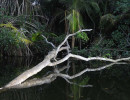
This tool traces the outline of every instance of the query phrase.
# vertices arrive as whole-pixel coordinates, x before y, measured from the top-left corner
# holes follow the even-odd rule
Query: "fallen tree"
[[[126,61],[130,60],[130,57],[127,58],[117,59],[116,60],[107,58],[99,57],[94,57],[86,58],[79,55],[77,55],[70,53],[70,48],[68,42],[68,38],[75,35],[79,33],[81,33],[85,31],[90,31],[93,29],[82,29],[84,30],[80,30],[75,33],[67,35],[63,42],[56,48],[56,46],[52,43],[47,41],[46,37],[43,36],[45,39],[47,43],[48,43],[54,47],[54,49],[48,53],[48,54],[41,63],[40,63],[32,68],[28,70],[27,70],[10,82],[6,85],[4,87],[0,88],[2,91],[2,89],[13,88],[25,88],[33,86],[40,85],[45,83],[49,83],[55,80],[57,77],[61,77],[65,79],[68,83],[73,84],[73,83],[68,80],[70,80],[80,76],[86,72],[91,71],[98,71],[109,67],[115,64],[126,64],[120,61]],[[65,69],[68,68],[69,65],[66,67],[61,68],[63,69],[54,69],[56,70],[55,72],[43,77],[40,79],[35,78],[33,79],[27,80],[27,79],[36,74],[45,68],[45,67],[50,66],[55,66],[64,62],[70,58],[74,58],[88,62],[87,61],[97,60],[104,61],[112,62],[110,64],[97,68],[87,68],[80,72],[74,75],[70,76],[68,74],[64,74],[60,73]],[[60,51],[62,51],[65,50],[67,51],[67,55],[59,60],[57,60],[57,56]],[[63,45],[66,44],[66,46]]]

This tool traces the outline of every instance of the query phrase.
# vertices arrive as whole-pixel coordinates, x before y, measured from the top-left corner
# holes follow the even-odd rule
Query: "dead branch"
[[[66,74],[59,73],[59,71],[53,74],[48,75],[50,76],[45,77],[42,79],[34,79],[33,81],[39,80],[37,82],[37,83],[34,82],[34,84],[31,80],[32,83],[32,87],[33,86],[37,84],[41,85],[39,84],[43,83],[41,84],[48,83],[55,80],[58,76],[63,78],[67,80],[73,79],[79,76],[80,76],[86,72],[91,71],[97,71],[102,70],[111,66],[115,64],[119,64],[117,63],[121,61],[126,61],[130,60],[130,57],[126,58],[117,59],[117,60],[107,58],[99,57],[94,57],[86,58],[78,55],[72,54],[68,52],[68,54],[63,58],[57,61],[58,60],[53,60],[51,59],[55,59],[58,53],[63,50],[67,50],[69,48],[67,44],[67,47],[63,47],[63,45],[67,42],[68,38],[77,34],[80,32],[87,31],[91,31],[91,29],[82,29],[84,30],[80,30],[77,32],[76,33],[67,35],[63,42],[56,48],[54,49],[50,52],[48,54],[41,63],[40,63],[32,68],[27,70],[13,80],[3,87],[4,88],[9,88],[22,85],[27,84],[28,81],[26,81],[28,78],[36,74],[46,67],[49,66],[55,66],[61,63],[62,63],[70,58],[70,57],[82,60],[87,62],[88,61],[95,60],[99,60],[111,62],[111,64],[101,67],[97,68],[91,69],[88,68],[82,71],[77,74],[70,76]],[[31,87],[31,84],[29,81],[30,85]]]
[[[41,36],[45,39],[46,43],[50,44],[53,48],[57,48],[56,47],[53,43],[48,41],[46,37],[43,35]]]

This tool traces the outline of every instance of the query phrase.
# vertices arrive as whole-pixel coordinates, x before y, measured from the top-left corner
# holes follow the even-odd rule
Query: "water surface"
[[[130,65],[129,64],[125,65],[115,65],[110,68],[104,70],[99,72],[95,72],[87,73],[71,81],[74,83],[77,83],[77,85],[73,85],[68,83],[63,79],[62,78],[58,78],[54,81],[51,83],[24,89],[11,89],[0,93],[0,100],[130,100]],[[4,85],[10,81],[25,70],[30,68],[31,67],[32,67],[38,63],[43,60],[40,58],[15,58],[12,57],[8,58],[1,58],[0,61],[0,87]],[[72,61],[70,70],[74,70],[69,73],[69,74],[76,73],[80,70],[84,69],[85,65],[85,64],[90,67],[100,66],[101,64],[102,63],[94,62],[86,63],[79,61]],[[54,69],[52,68],[47,68],[35,76],[39,77],[46,73],[46,71],[50,70],[50,71]],[[90,84],[94,86],[90,88],[82,87],[77,86],[79,85],[87,85]],[[62,66],[61,64],[60,67]]]

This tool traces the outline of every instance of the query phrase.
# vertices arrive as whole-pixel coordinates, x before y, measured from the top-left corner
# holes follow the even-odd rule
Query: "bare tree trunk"
[[[43,77],[43,82],[42,80],[38,80],[38,82],[34,84],[46,83],[46,82],[50,82],[55,79],[56,79],[57,76],[64,78],[68,83],[72,84],[73,83],[68,80],[73,79],[80,76],[86,72],[91,71],[97,71],[102,70],[111,66],[115,64],[118,64],[116,63],[122,61],[126,61],[130,60],[130,57],[126,58],[118,59],[116,60],[107,58],[99,57],[94,57],[86,58],[79,55],[72,54],[68,52],[68,54],[63,58],[59,60],[56,59],[57,54],[61,51],[64,50],[66,50],[67,51],[69,47],[68,46],[66,47],[61,47],[67,42],[68,38],[75,35],[80,32],[87,31],[91,31],[91,29],[85,29],[83,30],[79,30],[78,32],[71,34],[67,35],[63,42],[55,49],[54,49],[50,52],[48,54],[42,62],[32,68],[28,70],[27,70],[13,80],[6,85],[4,87],[0,88],[0,90],[7,88],[18,87],[16,86],[21,86],[21,85],[26,83],[25,81],[30,77],[36,74],[46,67],[49,66],[54,66],[64,62],[70,58],[71,57],[81,60],[85,61],[98,60],[113,62],[111,64],[107,65],[106,65],[102,67],[91,69],[92,68],[87,68],[84,70],[78,73],[71,76],[67,75],[69,74],[64,74],[60,73],[59,69],[56,73],[52,74],[51,74],[46,78],[48,79],[44,78]],[[53,47],[54,45],[46,40],[46,42],[52,45]],[[127,64],[125,63],[120,63],[123,64]],[[32,86],[34,85],[33,83]]]
[[[74,49],[75,45],[75,38],[76,37],[72,36],[72,49]]]
[[[39,72],[44,68],[49,65],[47,64],[50,64],[50,60],[54,57],[54,52],[56,51],[51,51],[53,52],[49,52],[51,53],[47,55],[43,61],[34,67],[26,71],[13,80],[8,84],[4,87],[9,87],[20,84],[21,83],[33,75],[37,74]]]

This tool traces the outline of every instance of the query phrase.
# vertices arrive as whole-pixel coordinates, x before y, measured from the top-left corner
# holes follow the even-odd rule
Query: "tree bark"
[[[109,65],[103,66],[104,67],[91,69],[88,68],[82,71],[77,74],[70,76],[67,74],[63,74],[59,72],[61,71],[57,71],[57,73],[52,74],[46,78],[48,78],[49,79],[44,78],[42,83],[51,82],[51,78],[53,81],[58,76],[63,78],[66,79],[67,83],[68,82],[70,81],[67,79],[72,79],[82,75],[83,74],[88,71],[98,71],[106,68],[111,66],[112,65],[117,63],[118,62],[122,61],[126,61],[130,60],[130,57],[126,58],[118,59],[116,60],[107,58],[99,57],[94,57],[86,58],[79,55],[72,54],[68,52],[68,54],[63,58],[57,61],[56,57],[59,52],[63,50],[68,50],[69,47],[68,46],[66,47],[62,47],[67,41],[70,36],[73,36],[80,32],[87,31],[92,31],[88,29],[84,29],[86,30],[79,30],[78,32],[71,34],[67,35],[63,42],[55,49],[54,49],[50,52],[48,54],[43,61],[34,67],[28,70],[27,70],[13,80],[3,87],[1,88],[0,89],[1,90],[5,88],[7,88],[16,87],[16,86],[24,84],[24,80],[25,81],[30,77],[36,74],[46,67],[49,66],[55,66],[61,63],[62,63],[70,58],[70,57],[85,61],[88,62],[86,61],[96,60],[100,60],[104,61],[113,62]],[[41,81],[42,80],[38,81],[41,82]],[[37,84],[39,84],[38,82]]]
[[[72,49],[74,49],[75,45],[75,38],[76,37],[72,36]]]

